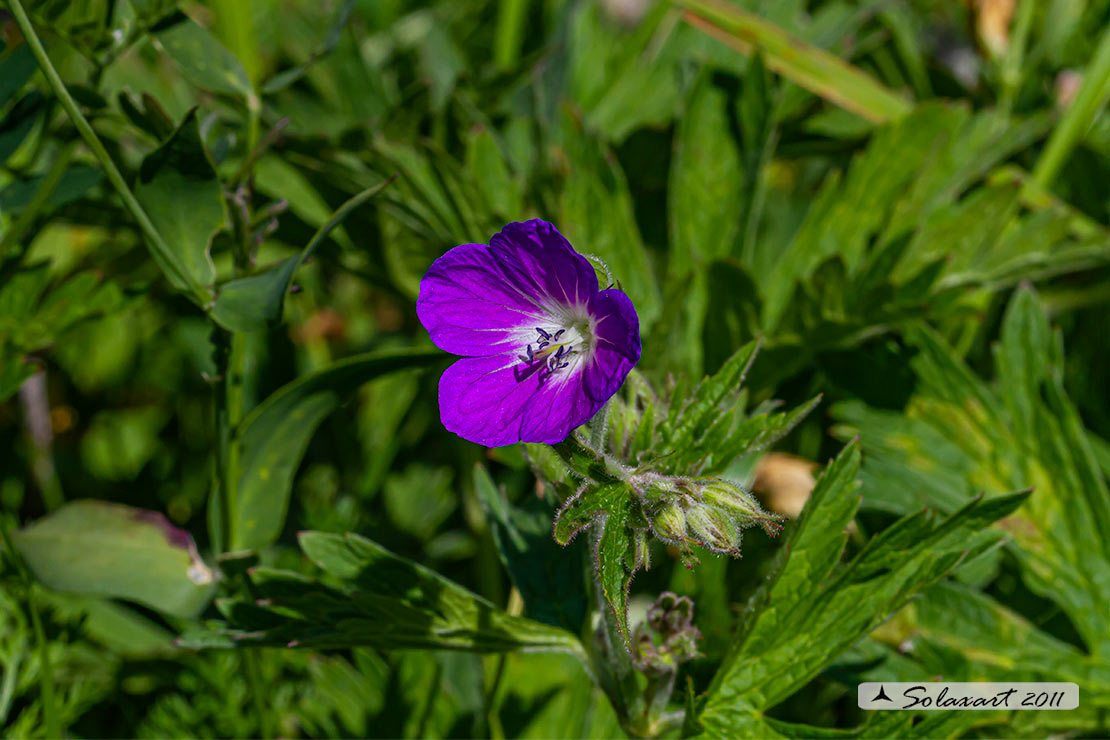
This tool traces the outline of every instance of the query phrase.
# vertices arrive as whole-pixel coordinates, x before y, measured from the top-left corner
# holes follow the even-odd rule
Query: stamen
[[[575,349],[576,344],[583,341],[583,337],[571,331],[567,327],[555,328],[550,332],[542,327],[535,327],[538,337],[536,341],[527,345],[524,354],[517,356],[527,366],[517,371],[519,380],[535,373],[541,385],[556,372],[570,366],[569,357],[581,350]]]

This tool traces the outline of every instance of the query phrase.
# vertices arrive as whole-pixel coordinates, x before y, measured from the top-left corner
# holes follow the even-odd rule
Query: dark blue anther
[[[560,337],[565,331],[565,329],[560,329],[553,335],[553,340],[557,341]]]
[[[536,330],[544,340],[549,340],[552,338],[550,334],[540,327],[536,327]]]

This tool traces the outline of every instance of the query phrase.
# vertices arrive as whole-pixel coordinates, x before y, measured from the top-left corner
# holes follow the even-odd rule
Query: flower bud
[[[648,608],[646,621],[638,626],[636,633],[636,662],[641,671],[651,674],[673,673],[677,666],[699,656],[697,641],[701,636],[693,621],[693,602],[687,597],[680,597],[670,592],[665,592]]]
[[[675,504],[665,504],[652,520],[652,529],[660,539],[676,543],[682,543],[687,539],[686,532],[686,515],[682,507]]]
[[[692,536],[706,547],[719,552],[737,552],[741,537],[739,529],[733,521],[733,516],[725,510],[704,505],[696,505],[687,512],[687,520],[690,527]]]
[[[741,488],[725,480],[710,480],[700,490],[703,499],[706,503],[717,506],[751,519],[761,519],[767,516],[753,496]]]

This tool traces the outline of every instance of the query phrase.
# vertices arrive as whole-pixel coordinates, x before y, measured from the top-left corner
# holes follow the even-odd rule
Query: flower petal
[[[524,442],[556,443],[566,438],[572,430],[596,414],[607,399],[591,398],[584,390],[584,372],[556,373],[544,377],[537,371],[521,373],[525,365],[510,354],[461,359],[447,369],[440,380],[439,397],[441,420],[447,429],[470,441],[492,447]]]
[[[592,297],[588,305],[588,310],[593,320],[593,329],[597,341],[592,360],[584,369],[584,392],[592,399],[603,403],[617,391],[627,375],[640,358],[641,351],[638,318],[630,298],[622,291],[615,289],[600,291]]]
[[[588,260],[576,252],[553,224],[537,219],[531,221],[510,223],[491,239],[490,247],[506,278],[532,295],[544,299],[545,305],[567,306],[584,304],[599,291],[596,272]]]
[[[434,344],[445,351],[464,356],[484,356],[522,349],[535,335],[535,327],[547,323],[547,319],[537,300],[506,279],[490,246],[477,244],[464,244],[450,250],[434,262],[422,280],[417,301],[418,317],[429,333]]]

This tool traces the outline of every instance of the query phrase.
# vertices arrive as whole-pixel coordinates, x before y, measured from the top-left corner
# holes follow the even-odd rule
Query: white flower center
[[[584,313],[553,317],[559,322],[547,327],[535,327],[536,339],[527,345],[518,357],[523,364],[516,372],[520,379],[538,372],[541,383],[555,373],[572,373],[581,362],[592,356],[596,340],[593,323],[588,315]]]

